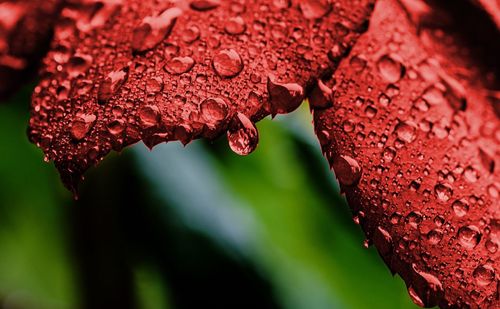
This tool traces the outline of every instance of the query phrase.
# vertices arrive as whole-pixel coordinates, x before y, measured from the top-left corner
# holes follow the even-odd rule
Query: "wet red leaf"
[[[499,201],[500,179],[500,121],[494,110],[498,107],[498,37],[495,29],[490,33],[468,20],[458,19],[454,9],[430,1],[402,0],[404,7],[397,0],[379,0],[375,8],[368,32],[361,36],[348,57],[342,61],[332,78],[325,80],[313,91],[310,99],[314,115],[315,128],[324,152],[332,166],[358,222],[364,230],[370,243],[374,243],[387,265],[406,281],[411,298],[419,305],[461,308],[499,308],[499,286],[500,205]],[[462,36],[464,28],[472,26],[472,36]],[[471,42],[485,36],[487,41],[483,45]]]
[[[20,82],[33,68],[40,60],[49,45],[49,40],[54,20],[57,15],[60,8],[61,0],[47,0],[43,1],[37,0],[5,0],[0,2],[0,98],[4,98],[9,94],[13,92]]]
[[[297,108],[316,78],[332,70],[366,26],[373,0],[342,1],[314,0],[293,1],[287,0],[263,1],[186,1],[120,0],[94,1],[75,1],[62,11],[62,18],[56,29],[51,51],[47,55],[41,81],[33,96],[29,133],[31,140],[44,150],[47,160],[54,161],[67,185],[73,189],[85,170],[95,164],[113,149],[119,151],[124,147],[141,140],[150,147],[162,142],[178,140],[186,143],[197,137],[215,138],[229,130],[230,147],[238,154],[247,154],[257,146],[258,135],[252,123],[270,114],[287,113]]]

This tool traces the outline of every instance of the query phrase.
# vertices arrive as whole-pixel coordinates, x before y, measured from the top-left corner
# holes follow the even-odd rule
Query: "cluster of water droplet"
[[[305,96],[305,90],[316,77],[330,69],[354,41],[370,11],[370,1],[293,1],[287,0],[265,1],[222,1],[90,0],[85,2],[73,1],[62,12],[62,20],[57,27],[52,48],[46,59],[41,81],[34,94],[30,127],[30,138],[44,149],[48,160],[54,160],[64,174],[80,174],[112,149],[121,150],[124,146],[142,140],[149,148],[163,141],[179,140],[186,144],[192,139],[199,137],[215,138],[229,128],[228,139],[231,147],[237,154],[248,154],[256,148],[258,136],[252,123],[270,114],[287,113],[297,108]]]
[[[500,154],[500,121],[495,116],[487,99],[466,80],[458,80],[456,74],[448,74],[439,61],[428,56],[404,12],[395,0],[378,1],[368,33],[359,40],[350,57],[342,63],[332,79],[319,82],[311,97],[318,137],[355,214],[355,222],[361,223],[368,237],[365,247],[374,242],[386,263],[407,281],[410,297],[420,306],[466,306],[476,307],[498,305],[498,255],[500,218],[498,158]],[[467,66],[455,69],[475,82],[474,75],[467,73]],[[468,104],[472,97],[476,105]],[[465,91],[464,84],[472,88]]]

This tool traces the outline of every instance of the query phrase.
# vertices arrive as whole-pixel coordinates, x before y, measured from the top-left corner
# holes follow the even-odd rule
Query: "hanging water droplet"
[[[268,77],[267,86],[268,91],[269,95],[270,113],[274,116],[277,114],[283,114],[291,112],[297,108],[302,102],[304,98],[304,91],[303,87],[298,84],[293,83],[281,84],[273,81],[273,77]]]
[[[357,161],[353,158],[349,156],[345,155],[337,156],[333,162],[333,166],[332,166],[339,181],[343,185],[350,186],[356,184],[360,179],[362,174],[362,170],[360,166]]]
[[[238,113],[234,119],[230,129],[228,130],[227,135],[228,142],[230,147],[232,151],[239,155],[245,156],[249,154],[254,151],[257,146],[259,138],[257,129],[253,123],[242,113]]]

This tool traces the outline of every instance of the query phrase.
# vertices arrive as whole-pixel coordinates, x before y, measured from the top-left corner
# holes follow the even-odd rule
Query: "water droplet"
[[[298,3],[302,12],[302,13],[306,19],[318,19],[323,17],[327,15],[331,11],[332,7],[328,0],[303,0]]]
[[[437,199],[442,202],[447,202],[452,196],[453,195],[453,191],[451,187],[447,184],[443,184],[439,183],[434,188],[434,192]]]
[[[246,25],[244,19],[239,16],[237,17],[233,17],[229,19],[226,23],[224,28],[227,33],[235,35],[244,33],[246,29]]]
[[[405,68],[400,61],[396,60],[392,57],[388,55],[383,55],[377,62],[377,67],[381,75],[387,82],[391,83],[395,83],[399,81],[403,77],[405,73]]]
[[[120,70],[110,72],[107,76],[101,83],[99,87],[98,94],[98,100],[101,104],[105,103],[114,96],[126,81],[127,81],[128,77],[129,68],[127,67]]]
[[[96,115],[90,114],[84,114],[79,116],[74,119],[71,125],[70,131],[72,138],[78,141],[84,138],[88,133],[95,123],[96,119]]]
[[[312,92],[309,96],[309,102],[311,106],[312,107],[316,109],[322,109],[330,107],[332,104],[333,94],[333,90],[326,85],[323,81],[319,80],[317,82],[317,86],[313,88]]]
[[[464,226],[459,229],[457,235],[460,244],[464,247],[468,249],[472,249],[476,247],[480,241],[481,239],[482,234],[480,232],[478,228],[472,225],[467,225],[469,226]]]
[[[176,18],[182,14],[182,9],[175,7],[166,10],[156,17],[150,16],[144,18],[140,26],[136,27],[133,32],[131,45],[133,50],[137,52],[143,52],[153,48],[168,37],[175,23]]]
[[[465,216],[467,213],[469,209],[469,207],[467,201],[463,200],[457,200],[452,204],[452,208],[456,216],[461,217]]]
[[[446,103],[446,99],[442,90],[435,86],[431,86],[425,90],[422,96],[423,99],[427,102],[432,105],[437,105],[441,104]]]
[[[415,274],[414,284],[410,285],[408,291],[413,301],[418,305],[422,307],[432,307],[437,306],[442,297],[443,291],[442,284],[438,278],[432,274],[417,270],[416,264],[412,264],[412,267]]]
[[[194,42],[199,39],[200,35],[200,31],[199,27],[193,25],[188,27],[182,32],[182,40],[187,43],[189,44]]]
[[[475,279],[478,285],[482,286],[486,286],[490,284],[495,281],[495,272],[494,268],[489,265],[481,265],[476,268],[473,272],[473,276]]]
[[[277,114],[283,114],[291,112],[297,108],[302,102],[304,98],[304,89],[299,84],[293,83],[281,84],[273,81],[272,77],[268,78],[267,86],[269,97],[270,111],[273,116]]]
[[[243,69],[243,62],[239,54],[233,49],[225,49],[220,51],[217,55],[214,56],[212,63],[214,69],[217,74],[223,78],[231,78],[237,76]]]
[[[109,131],[112,135],[116,136],[120,134],[124,131],[125,127],[123,121],[119,120],[114,120],[107,125],[108,133]]]
[[[356,72],[360,73],[361,72],[365,69],[367,65],[367,61],[359,56],[356,56],[356,55],[351,58],[349,63],[350,63],[351,68]]]
[[[412,227],[416,229],[418,226],[422,221],[422,214],[418,212],[414,211],[413,211],[409,213],[406,218],[406,222]]]
[[[443,233],[442,231],[437,229],[432,229],[434,230],[429,231],[427,235],[427,239],[429,242],[430,243],[434,245],[438,244],[442,239],[443,237]]]
[[[471,183],[473,183],[477,181],[478,179],[478,174],[476,170],[473,167],[469,166],[466,168],[465,169],[463,174],[465,179],[465,180]]]
[[[335,158],[333,162],[333,168],[337,177],[339,181],[342,185],[350,186],[356,184],[360,179],[362,174],[362,170],[360,166],[357,161],[353,158],[349,156],[345,155],[340,155]]]
[[[80,75],[84,75],[84,74],[90,66],[93,60],[94,59],[90,56],[86,55],[75,55],[68,60],[67,67],[67,71],[70,78],[74,78]]]
[[[226,103],[223,99],[219,98],[209,98],[200,103],[200,108],[202,116],[206,123],[210,127],[214,127],[226,118],[228,113],[228,107]]]
[[[189,72],[193,67],[195,63],[194,59],[190,57],[175,57],[167,61],[164,67],[164,70],[171,74],[177,75]]]
[[[159,120],[160,116],[160,111],[158,107],[154,105],[143,106],[138,112],[138,115],[143,128],[146,128],[156,126]]]
[[[395,130],[395,132],[399,140],[400,140],[406,143],[410,143],[414,141],[416,138],[416,128],[412,125],[409,124],[405,122],[400,122],[396,125]]]
[[[193,10],[202,11],[206,11],[211,10],[217,8],[220,4],[220,0],[194,0],[190,2],[190,6]]]
[[[388,148],[385,148],[382,155],[385,161],[388,162],[392,162],[392,161],[396,155],[396,151],[395,149],[391,147],[386,147]]]
[[[228,142],[230,147],[236,154],[244,156],[249,154],[254,151],[257,146],[259,138],[257,129],[253,123],[242,113],[238,113],[234,119],[229,130],[228,129],[227,136]]]

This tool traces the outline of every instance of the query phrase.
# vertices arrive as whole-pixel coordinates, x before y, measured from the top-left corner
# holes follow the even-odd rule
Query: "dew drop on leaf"
[[[481,234],[478,228],[472,225],[467,225],[469,226],[464,226],[459,229],[457,235],[460,244],[464,247],[468,249],[472,249],[476,247],[480,241],[481,239]]]
[[[238,53],[233,49],[223,49],[214,56],[212,64],[215,71],[220,77],[225,78],[231,78],[237,76],[243,69],[243,61]]]

